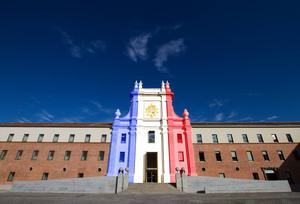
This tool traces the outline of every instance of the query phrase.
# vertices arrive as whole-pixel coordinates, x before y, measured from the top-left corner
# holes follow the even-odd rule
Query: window
[[[247,134],[242,134],[243,142],[245,143],[249,143],[248,137]]]
[[[227,134],[228,142],[230,143],[234,143],[234,141],[232,135],[233,134]]]
[[[219,178],[225,178],[225,173],[219,173]]]
[[[31,160],[37,160],[37,159],[39,152],[38,150],[34,150],[32,154],[32,156]]]
[[[82,151],[81,158],[82,161],[86,161],[88,156],[88,151]]]
[[[180,151],[179,153],[178,151],[178,158],[179,162],[183,162],[184,160],[184,152]]]
[[[297,150],[294,150],[292,153],[296,160],[300,160],[300,156]]]
[[[126,133],[122,133],[121,136],[121,143],[126,143]]]
[[[124,162],[125,160],[125,152],[120,152],[119,158],[119,162]]]
[[[203,143],[202,136],[201,134],[198,134],[196,135],[197,139],[197,143]]]
[[[293,140],[291,134],[286,134],[286,135],[288,142],[293,143]]]
[[[14,135],[15,134],[9,134],[8,139],[7,137],[7,142],[12,142]]]
[[[103,151],[99,151],[99,155],[98,159],[99,161],[103,161],[104,159],[105,152]]]
[[[272,136],[273,142],[278,143],[279,142],[276,134],[272,134]]]
[[[177,134],[177,142],[179,143],[183,143],[183,141],[182,134]]]
[[[86,143],[90,142],[91,135],[90,134],[86,134],[85,138],[85,142],[88,142]]]
[[[71,155],[71,151],[65,151],[64,160],[70,160]]]
[[[101,142],[104,143],[106,142],[107,135],[106,134],[102,134],[101,138]]]
[[[47,160],[53,160],[54,159],[54,155],[55,151],[49,151],[48,155]]]
[[[233,161],[238,161],[238,159],[236,151],[231,151],[231,156]]]
[[[246,152],[247,154],[248,161],[254,161],[252,151],[248,151]]]
[[[153,131],[149,131],[148,134],[148,143],[155,143],[155,132]]]
[[[78,178],[83,178],[84,177],[84,173],[78,173]]]
[[[15,172],[10,172],[7,179],[8,182],[12,182],[14,178],[15,174]]]
[[[267,151],[262,151],[262,154],[265,161],[269,161],[269,157]]]
[[[262,135],[263,134],[257,134],[257,138],[259,143],[264,143],[264,141]]]
[[[44,172],[42,176],[42,180],[48,180],[49,173],[48,172]]]
[[[22,137],[22,142],[27,142],[29,135],[30,134],[24,134],[23,139]]]
[[[18,150],[16,154],[15,160],[20,160],[23,153],[23,150]]]
[[[37,142],[42,142],[44,137],[44,134],[39,134],[39,136]]]
[[[285,160],[285,158],[282,150],[278,150],[277,153],[280,160]]]
[[[69,143],[73,143],[75,139],[75,134],[70,134],[69,137],[68,143],[69,141]]]
[[[199,160],[201,161],[205,161],[205,155],[203,151],[200,151],[199,154]]]
[[[253,172],[252,174],[253,176],[254,181],[255,180],[259,180],[259,174],[257,172]]]
[[[55,134],[53,138],[53,142],[58,142],[59,136],[59,134]]]
[[[218,161],[222,161],[221,152],[220,151],[216,151],[215,154],[217,162]]]
[[[212,137],[213,143],[218,143],[218,138],[217,134],[212,134]]]
[[[0,153],[0,160],[4,160],[7,154],[7,150],[2,150]]]

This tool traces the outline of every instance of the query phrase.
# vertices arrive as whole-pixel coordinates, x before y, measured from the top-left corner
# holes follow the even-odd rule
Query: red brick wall
[[[261,168],[269,167],[273,167],[278,168],[278,175],[280,179],[286,179],[286,171],[291,172],[294,182],[300,183],[300,161],[295,159],[291,154],[293,150],[297,149],[300,155],[299,144],[291,143],[280,143],[276,144],[260,143],[253,144],[194,144],[194,149],[196,164],[197,176],[211,176],[218,177],[220,172],[225,173],[226,178],[238,178],[253,179],[252,172],[257,172],[260,179],[265,179],[264,174]],[[222,162],[216,161],[215,155],[215,151],[220,151],[222,156]],[[270,161],[264,161],[262,154],[262,150],[266,150],[268,153]],[[277,150],[282,150],[286,159],[285,161],[280,160],[277,153]],[[231,155],[230,151],[237,151],[238,161],[232,161]],[[204,151],[205,155],[205,162],[200,162],[199,157],[199,151]],[[248,161],[246,151],[252,151],[254,161]],[[239,167],[240,171],[236,171],[236,167]],[[201,171],[204,166],[205,171]]]
[[[98,176],[106,175],[109,152],[109,147],[110,143],[53,143],[43,142],[45,143],[28,142],[24,143],[20,142],[0,142],[0,150],[9,150],[4,160],[0,160],[0,183],[7,183],[7,177],[10,171],[16,172],[15,174],[14,181],[21,180],[41,180],[43,172],[48,172],[49,176],[48,179],[75,178],[77,177],[79,172],[83,172],[85,177]],[[66,149],[72,151],[70,160],[65,162],[64,158]],[[81,161],[81,151],[88,151],[88,159],[85,161]],[[47,159],[49,150],[54,150],[55,152],[54,159],[49,161]],[[31,160],[33,150],[39,150],[38,160]],[[17,150],[23,150],[23,154],[20,160],[15,160]],[[105,153],[103,162],[98,160],[99,151],[104,151]],[[98,168],[102,168],[100,172],[98,172]],[[63,168],[67,168],[64,173]],[[33,169],[30,171],[30,166]]]

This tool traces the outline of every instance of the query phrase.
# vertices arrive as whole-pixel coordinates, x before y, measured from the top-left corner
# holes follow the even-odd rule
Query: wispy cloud
[[[16,120],[16,121],[21,123],[32,122],[30,120],[24,117],[22,117]]]
[[[218,121],[223,121],[224,119],[224,113],[219,113],[215,115],[215,119],[213,120]]]
[[[275,115],[271,116],[270,116],[262,120],[260,120],[260,122],[273,121],[279,118],[279,116]]]
[[[237,112],[233,111],[227,116],[227,119],[231,119],[237,116],[239,114]]]
[[[253,121],[253,119],[254,118],[250,117],[246,116],[248,117],[241,118],[236,121],[242,122],[245,121]]]
[[[106,47],[106,42],[101,40],[98,40],[90,41],[86,43],[85,42],[79,43],[75,42],[74,38],[66,32],[60,28],[56,28],[57,31],[62,35],[64,44],[68,47],[69,50],[72,57],[77,58],[82,58],[83,56],[84,55],[88,53],[90,54],[94,54],[98,51],[105,51]]]
[[[69,117],[61,118],[56,121],[60,122],[82,122],[82,120],[86,118],[79,116],[75,116],[73,117]]]
[[[183,25],[182,23],[179,23],[175,24],[169,27],[171,30],[176,30],[180,29]]]
[[[114,111],[113,109],[104,107],[102,104],[96,101],[90,101],[90,103],[94,105],[95,107],[96,105],[97,110],[100,112],[108,114],[112,114]]]
[[[226,99],[214,99],[209,105],[210,108],[219,107],[221,107],[227,102],[229,101]]]
[[[37,115],[39,121],[43,122],[47,122],[45,121],[49,122],[54,121],[52,120],[56,117],[55,116],[51,114],[47,111],[46,110],[42,110],[41,112],[36,114],[36,117]]]
[[[163,65],[168,61],[169,57],[178,55],[186,50],[186,46],[184,42],[184,39],[180,38],[181,39],[173,40],[160,46],[157,51],[155,58],[153,59],[154,63],[154,64],[157,68],[158,71],[163,73],[167,73],[169,72],[168,68]]]
[[[148,57],[148,42],[150,37],[151,39],[152,35],[151,33],[145,33],[134,37],[133,37],[130,39],[126,49],[126,53],[130,59],[136,62],[139,60],[146,60]]]
[[[104,106],[99,102],[94,100],[89,101],[89,104],[85,106],[80,108],[80,109],[83,114],[90,115],[95,115],[100,113],[104,113],[110,115],[112,115],[114,112],[114,110],[110,108],[108,108]]]

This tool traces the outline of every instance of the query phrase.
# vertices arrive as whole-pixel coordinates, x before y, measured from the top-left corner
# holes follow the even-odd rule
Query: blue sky
[[[129,108],[129,94],[135,80],[143,80],[144,86],[151,88],[160,87],[161,80],[169,80],[175,94],[174,103],[176,113],[181,114],[184,108],[188,108],[193,121],[299,121],[300,109],[300,21],[299,2],[291,1],[186,1],[179,3],[172,1],[127,1],[106,3],[100,1],[19,1],[10,0],[0,2],[0,120],[2,122],[87,122],[112,121],[115,109],[119,107],[124,115]]]

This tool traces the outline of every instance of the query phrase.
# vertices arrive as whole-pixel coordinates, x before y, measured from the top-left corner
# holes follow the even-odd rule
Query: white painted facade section
[[[169,165],[168,139],[167,124],[166,99],[164,86],[160,89],[145,89],[140,86],[139,90],[138,103],[137,129],[136,146],[135,168],[134,183],[141,183],[146,182],[146,160],[147,152],[157,152],[157,175],[158,183],[166,183],[170,182]],[[148,131],[155,131],[155,143],[148,143]],[[153,114],[149,113],[149,107],[154,107],[156,113]]]
[[[29,134],[27,142],[37,142],[38,138],[40,134],[44,134],[43,141],[41,142],[52,142],[55,134],[59,134],[58,142],[68,142],[69,140],[70,134],[75,134],[74,142],[85,142],[86,135],[90,135],[90,142],[101,142],[102,135],[106,135],[106,142],[110,142],[111,138],[111,128],[107,128],[95,127],[91,128],[87,127],[67,127],[69,128],[63,127],[0,127],[0,141],[5,142],[8,138],[10,134],[13,134],[12,142],[22,142],[24,134]]]

